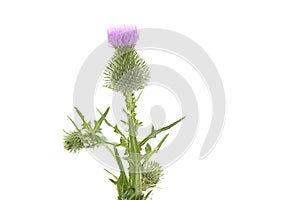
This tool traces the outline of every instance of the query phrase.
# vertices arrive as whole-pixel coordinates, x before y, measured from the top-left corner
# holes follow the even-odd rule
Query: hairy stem
[[[134,189],[137,196],[142,194],[142,185],[141,164],[141,152],[139,144],[137,140],[137,131],[139,126],[138,121],[136,118],[135,107],[136,109],[136,102],[133,96],[133,93],[126,93],[125,95],[124,93],[126,104],[128,121],[128,125],[129,129],[128,128],[129,136],[129,161],[128,159],[129,165],[129,176],[130,182],[132,185]]]

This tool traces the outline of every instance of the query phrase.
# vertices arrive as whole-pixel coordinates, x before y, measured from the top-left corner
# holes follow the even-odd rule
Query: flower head
[[[139,35],[136,26],[130,25],[132,26],[127,26],[123,25],[125,26],[121,26],[109,28],[107,32],[108,36],[108,40],[110,44],[114,47],[119,47],[134,46],[138,40],[139,39]]]
[[[146,86],[150,78],[150,73],[149,68],[145,61],[142,59],[133,46],[128,47],[117,48],[114,55],[108,64],[106,68],[104,73],[105,77],[105,86],[117,92],[128,93],[142,89]]]
[[[145,191],[150,188],[156,187],[156,186],[159,182],[162,176],[163,176],[163,172],[162,168],[159,163],[154,161],[152,161],[145,163],[142,167],[142,176],[143,190]]]

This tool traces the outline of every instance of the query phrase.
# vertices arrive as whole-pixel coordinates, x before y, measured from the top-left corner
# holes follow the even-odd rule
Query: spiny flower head
[[[105,86],[117,92],[130,93],[144,88],[147,84],[150,78],[150,73],[149,68],[145,61],[140,57],[135,48],[135,45],[139,37],[139,35],[136,26],[131,25],[127,26],[124,25],[108,29],[108,40],[111,45],[115,48],[115,52],[112,58],[109,62],[106,68],[104,73],[105,77]]]
[[[107,30],[108,40],[111,45],[116,48],[119,47],[134,46],[138,40],[139,39],[139,35],[136,26],[131,25],[127,26],[123,25],[124,26],[119,26],[110,28]]]
[[[162,176],[163,176],[163,172],[162,168],[159,163],[154,161],[149,161],[151,162],[148,162],[142,166],[142,174],[143,190],[146,190],[150,188],[156,187],[156,186],[159,182]]]

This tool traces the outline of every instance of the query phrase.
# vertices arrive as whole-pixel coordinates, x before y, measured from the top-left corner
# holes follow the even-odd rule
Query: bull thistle
[[[85,148],[96,148],[103,146],[110,152],[117,162],[119,169],[119,174],[118,176],[106,170],[112,177],[110,181],[116,186],[118,194],[117,200],[146,200],[150,198],[150,195],[161,179],[163,172],[161,165],[157,162],[151,160],[152,156],[159,151],[160,148],[167,138],[169,134],[165,135],[155,148],[152,148],[149,142],[159,134],[169,129],[182,121],[184,117],[160,129],[155,129],[152,125],[152,129],[148,136],[139,141],[137,137],[138,131],[142,124],[137,118],[136,109],[139,96],[135,94],[142,91],[147,85],[150,79],[150,71],[148,65],[140,56],[136,50],[135,46],[139,38],[138,29],[134,26],[119,26],[108,29],[108,41],[115,50],[115,52],[108,64],[104,72],[105,87],[123,94],[126,105],[124,111],[128,119],[124,120],[129,129],[124,133],[119,129],[117,125],[113,126],[106,118],[109,111],[109,107],[103,112],[99,111],[100,118],[93,122],[86,121],[84,116],[79,109],[75,107],[76,112],[82,120],[82,124],[79,126],[69,117],[70,120],[74,126],[74,130],[70,131],[65,131],[64,142],[64,148],[71,153],[75,153]],[[120,142],[110,142],[105,138],[101,128],[104,123],[109,127],[113,128],[114,132],[120,136]],[[126,153],[122,158],[119,154],[118,148],[124,148]],[[124,167],[123,162],[127,162],[129,167],[127,172]]]

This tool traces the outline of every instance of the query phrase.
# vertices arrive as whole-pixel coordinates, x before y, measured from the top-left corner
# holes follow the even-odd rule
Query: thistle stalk
[[[128,118],[128,122],[129,144],[129,176],[130,182],[135,190],[135,194],[138,196],[142,194],[142,183],[141,164],[141,152],[139,144],[137,140],[137,136],[139,124],[137,119],[136,118],[135,107],[136,109],[136,102],[133,96],[133,93],[126,93],[125,95],[124,93],[126,105]]]

